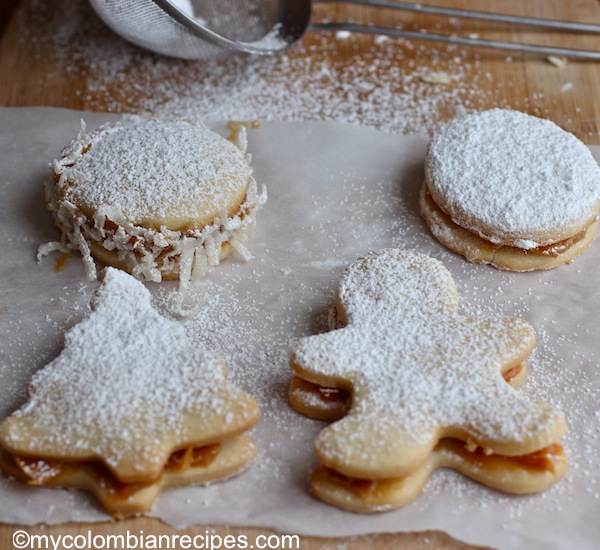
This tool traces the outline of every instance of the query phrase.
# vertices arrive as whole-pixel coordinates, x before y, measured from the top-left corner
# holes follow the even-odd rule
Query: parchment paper
[[[469,264],[440,245],[430,235],[418,213],[417,196],[422,177],[426,140],[381,133],[360,127],[333,123],[270,123],[248,133],[256,179],[268,186],[269,199],[247,244],[255,258],[247,263],[234,256],[207,277],[187,299],[199,309],[197,315],[181,320],[193,341],[212,348],[228,361],[233,381],[257,398],[262,408],[262,422],[252,431],[261,452],[249,471],[225,483],[165,491],[158,499],[151,514],[179,527],[196,523],[268,526],[286,532],[327,536],[389,531],[443,530],[464,541],[501,548],[598,548],[600,537],[600,383],[598,314],[600,310],[597,271],[600,260],[600,242],[570,265],[546,272],[512,274]],[[364,516],[343,512],[311,498],[306,477],[314,466],[313,440],[324,424],[304,418],[290,409],[285,398],[289,381],[288,352],[292,339],[321,331],[340,275],[347,263],[371,250],[390,246],[418,249],[443,261],[458,283],[463,310],[476,315],[520,315],[531,323],[539,336],[523,392],[561,407],[568,418],[568,434],[564,442],[570,454],[570,471],[560,483],[542,494],[522,497],[503,495],[446,470],[437,471],[414,503],[396,512]],[[87,282],[81,262],[74,255],[60,271],[55,271],[58,254],[36,263],[37,246],[55,238],[51,216],[45,211],[42,187],[48,164],[76,134],[82,117],[91,128],[116,116],[44,108],[4,109],[0,109],[0,224],[3,245],[0,266],[0,419],[24,402],[28,378],[61,350],[62,333],[85,315],[95,283]],[[108,520],[92,498],[82,492],[31,488],[0,476],[0,521],[26,524]],[[151,285],[159,309],[171,316],[176,289],[173,284]]]

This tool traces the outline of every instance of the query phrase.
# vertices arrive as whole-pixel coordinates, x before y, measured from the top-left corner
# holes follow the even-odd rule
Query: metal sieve
[[[311,0],[90,0],[92,6],[103,21],[115,32],[134,44],[164,55],[187,59],[212,59],[241,52],[266,55],[281,52],[300,39],[306,31],[347,31],[387,35],[417,40],[428,40],[466,46],[483,47],[584,59],[600,60],[600,52],[595,51],[509,42],[414,31],[355,23],[310,23]],[[527,25],[564,31],[600,33],[600,25],[588,24],[439,7],[419,4],[381,0],[343,0],[335,3],[357,4],[378,8],[384,8],[463,18],[479,19],[516,25]],[[321,4],[336,0],[320,0]]]
[[[244,52],[256,54],[270,54],[284,50],[301,37],[308,25],[310,14],[310,3],[294,0],[190,0],[194,15],[181,7],[183,3],[169,0],[90,0],[92,7],[108,27],[127,40],[143,48],[169,56],[187,59],[209,59],[227,56],[237,52]]]

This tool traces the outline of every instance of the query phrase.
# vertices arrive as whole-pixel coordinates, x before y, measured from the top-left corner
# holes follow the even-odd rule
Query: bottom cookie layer
[[[371,513],[388,511],[407,505],[419,495],[430,476],[437,468],[451,468],[484,485],[502,491],[515,494],[527,494],[542,491],[557,482],[567,471],[567,459],[564,450],[560,444],[554,444],[539,451],[522,457],[509,457],[498,455],[487,455],[480,449],[472,451],[466,449],[464,442],[449,438],[440,440],[424,464],[409,475],[399,478],[380,480],[366,480],[347,477],[323,466],[318,467],[311,475],[311,490],[319,499],[343,509],[359,513]]]
[[[166,488],[196,484],[203,484],[228,478],[240,472],[256,455],[256,448],[252,439],[246,435],[241,435],[209,447],[193,448],[173,453],[159,478],[143,483],[121,483],[101,464],[93,462],[46,462],[42,459],[19,459],[5,451],[0,454],[0,467],[6,474],[30,485],[46,487],[82,489],[94,494],[105,510],[117,519],[146,512],[151,508],[160,491]],[[25,472],[30,470],[29,466],[37,471],[35,478]]]
[[[505,246],[494,244],[456,224],[437,204],[429,193],[425,182],[420,193],[420,210],[434,237],[451,250],[463,256],[472,263],[485,263],[500,269],[519,272],[551,269],[570,262],[577,256],[586,250],[594,240],[597,228],[597,222],[592,223],[584,232],[568,240],[550,247],[528,250],[512,246]]]
[[[109,266],[121,269],[131,274],[135,272],[136,267],[135,256],[124,254],[120,254],[115,250],[108,250],[98,243],[90,242],[89,246],[92,256],[103,264]],[[159,270],[161,274],[161,280],[180,280],[179,262],[172,262],[168,267],[164,266]],[[218,262],[222,261],[231,255],[233,248],[229,242],[224,242],[221,246],[218,256]]]

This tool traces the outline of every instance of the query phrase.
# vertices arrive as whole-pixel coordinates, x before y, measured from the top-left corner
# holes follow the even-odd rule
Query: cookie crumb
[[[431,71],[421,76],[421,80],[426,83],[437,84],[449,84],[453,81],[453,77],[448,73],[444,71]]]
[[[565,56],[557,56],[551,55],[546,58],[548,62],[558,68],[562,68],[566,66],[568,63],[568,58]]]

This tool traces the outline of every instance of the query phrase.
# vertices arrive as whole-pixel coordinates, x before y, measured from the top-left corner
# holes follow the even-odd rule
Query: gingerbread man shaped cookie
[[[322,431],[315,444],[321,469],[317,479],[323,479],[323,468],[348,486],[357,487],[357,481],[395,482],[441,466],[455,467],[468,475],[472,468],[456,465],[472,458],[492,457],[499,465],[497,475],[505,475],[507,469],[519,469],[531,455],[546,449],[543,469],[553,471],[543,482],[519,490],[518,483],[494,483],[492,477],[478,476],[484,483],[515,492],[539,490],[560,477],[567,465],[562,448],[552,447],[565,432],[565,419],[561,412],[545,403],[529,401],[506,382],[503,373],[521,367],[534,346],[534,332],[526,322],[512,318],[491,320],[466,317],[459,313],[457,289],[448,271],[437,261],[416,252],[387,249],[372,253],[350,265],[342,276],[334,308],[339,329],[300,340],[292,350],[291,365],[297,378],[319,387],[342,389],[352,396],[345,416]],[[386,509],[385,502],[376,507],[351,505],[343,499],[329,498],[325,494],[323,499],[356,511]],[[439,456],[451,454],[453,460],[440,460]]]

